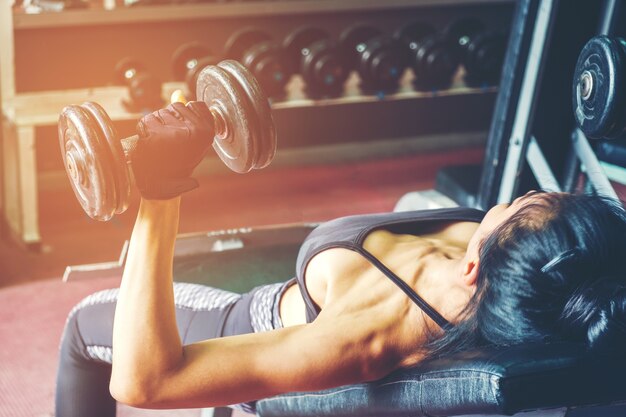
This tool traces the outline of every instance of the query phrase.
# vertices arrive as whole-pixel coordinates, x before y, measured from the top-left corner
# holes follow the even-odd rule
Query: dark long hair
[[[626,348],[626,213],[618,202],[597,196],[549,193],[537,193],[532,200],[492,233],[482,242],[479,252],[480,260],[476,291],[461,315],[459,323],[441,338],[433,339],[425,348],[431,357],[486,344],[505,345],[537,341],[566,340],[586,342],[592,349]]]

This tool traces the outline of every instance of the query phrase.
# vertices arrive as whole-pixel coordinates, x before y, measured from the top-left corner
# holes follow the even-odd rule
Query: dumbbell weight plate
[[[269,165],[275,156],[277,145],[277,135],[273,119],[269,102],[258,82],[247,69],[236,61],[227,60],[222,62],[218,65],[237,80],[239,85],[245,93],[245,97],[251,105],[252,113],[249,119],[256,123],[256,129],[253,130],[254,136],[255,149],[253,167],[255,169],[261,169]]]
[[[202,58],[211,55],[210,50],[206,47],[198,42],[191,42],[181,45],[174,53],[172,59],[172,71],[176,80],[180,81],[185,80],[187,73],[198,65],[198,61]]]
[[[267,95],[273,97],[283,96],[285,93],[285,87],[291,76],[291,69],[286,63],[283,50],[280,44],[272,41],[256,44],[247,50],[243,59],[239,61],[252,73]]]
[[[445,33],[459,50],[464,51],[470,43],[472,37],[485,30],[485,26],[479,19],[473,18],[463,18],[465,19],[460,19],[453,22],[445,28]]]
[[[109,166],[111,162],[107,154],[104,141],[91,115],[86,110],[79,106],[68,106],[61,113],[58,126],[60,145],[64,165],[74,192],[83,210],[93,219],[104,221],[112,218],[118,206],[115,196],[115,179]]]
[[[426,23],[417,21],[419,22],[413,22],[406,25],[397,30],[394,34],[394,38],[398,40],[402,45],[406,45],[411,51],[415,52],[419,41],[428,36],[435,33],[435,28]]]
[[[358,50],[359,46],[365,43],[369,40],[378,36],[382,33],[377,29],[371,26],[364,24],[357,24],[347,28],[340,34],[339,41],[348,61],[352,67],[356,67],[359,57],[360,51]]]
[[[619,40],[610,38],[606,36],[595,36],[583,48],[578,58],[574,74],[572,95],[575,120],[587,137],[596,139],[603,138],[614,138],[621,135],[624,130],[624,124],[622,118],[626,102],[626,46]]]
[[[189,97],[189,99],[195,99],[196,90],[198,77],[200,73],[205,66],[212,65],[216,65],[219,61],[218,57],[212,56],[206,56],[199,59],[194,67],[186,73],[185,82],[188,88],[190,93],[194,97]]]
[[[216,117],[216,135],[213,146],[220,159],[232,170],[239,173],[249,172],[252,168],[261,168],[271,161],[268,152],[273,158],[273,152],[265,148],[264,142],[273,138],[265,134],[270,130],[267,126],[268,120],[263,118],[259,110],[258,102],[263,95],[249,95],[246,88],[252,85],[260,91],[257,83],[247,84],[254,80],[240,63],[232,61],[225,61],[216,66],[209,66],[204,68],[198,77],[197,94],[198,100],[204,101]],[[272,132],[274,123],[270,123]],[[241,82],[239,78],[246,81]]]
[[[284,41],[283,46],[287,60],[292,66],[292,72],[300,72],[303,58],[304,49],[310,47],[313,43],[330,38],[330,35],[325,31],[315,27],[306,26],[298,29],[288,35]]]
[[[113,189],[117,203],[116,214],[123,213],[128,207],[130,201],[131,187],[131,182],[127,162],[121,145],[120,138],[115,129],[112,121],[104,109],[98,104],[94,102],[86,102],[81,105],[83,109],[89,112],[95,123],[95,127],[101,135],[100,137],[103,141],[107,152],[107,159],[110,160],[110,169],[115,179],[115,185]]]
[[[415,83],[415,88],[423,90],[447,88],[450,84],[459,66],[459,57],[450,40],[444,36],[437,35],[431,36],[419,43],[414,63],[414,71],[416,76]]]
[[[126,57],[119,61],[116,65],[114,71],[114,78],[118,84],[124,85],[133,77],[138,73],[145,71],[145,67],[141,62],[134,58],[130,57]]]
[[[319,96],[340,94],[343,89],[344,84],[349,74],[350,68],[342,51],[333,41],[327,39],[318,41],[309,46],[310,53],[303,57],[302,66],[302,76],[306,80],[308,93],[313,96],[320,95]]]
[[[364,51],[361,56],[361,61],[359,67],[359,73],[362,79],[363,87],[367,90],[393,91],[398,88],[398,84],[408,64],[405,51],[398,41],[388,36],[379,36],[366,42]]]
[[[241,61],[245,52],[254,45],[262,42],[272,40],[271,36],[265,32],[254,28],[243,28],[232,35],[227,41],[225,47],[225,58]]]
[[[488,84],[493,84],[497,83],[502,67],[506,50],[506,37],[500,33],[490,31],[482,33],[473,37],[467,48],[466,57],[464,63],[468,84],[473,85],[485,83]]]

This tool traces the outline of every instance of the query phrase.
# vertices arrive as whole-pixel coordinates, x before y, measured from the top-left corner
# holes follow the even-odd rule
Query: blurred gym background
[[[226,58],[240,60],[258,79],[269,98],[278,135],[278,153],[269,167],[243,175],[232,172],[211,152],[194,172],[201,187],[184,195],[175,269],[176,280],[205,283],[240,292],[262,283],[290,278],[299,242],[319,222],[345,215],[391,211],[406,193],[437,188],[460,204],[483,206],[491,200],[477,201],[478,184],[501,78],[501,71],[517,2],[507,0],[0,0],[0,86],[2,125],[0,132],[0,305],[0,416],[52,416],[57,344],[66,315],[74,303],[93,291],[117,285],[138,202],[138,194],[133,192],[128,210],[105,223],[88,218],[76,199],[65,171],[56,123],[64,106],[91,101],[102,104],[120,138],[133,135],[139,117],[166,105],[172,91],[179,89],[192,100],[197,76],[202,67]],[[572,127],[571,95],[572,71],[582,45],[595,33],[591,22],[574,31],[550,57],[549,63],[561,60],[570,70],[565,74],[546,71],[538,133],[547,138],[558,131],[558,119],[544,110],[560,108],[564,130]],[[556,25],[574,27],[585,18],[595,22],[600,14],[591,2],[576,1],[576,6],[559,11]],[[601,162],[623,200],[626,174],[610,160]],[[200,410],[148,412],[123,408],[121,416],[161,415],[198,417]],[[556,144],[545,150],[551,157],[560,153]]]
[[[242,176],[227,171],[213,154],[195,171],[203,186],[184,198],[181,233],[299,222],[318,222],[340,215],[392,210],[397,198],[410,191],[433,187],[436,171],[444,165],[479,162],[488,130],[513,9],[513,1],[434,1],[412,0],[376,1],[162,1],[106,2],[36,0],[12,4],[3,1],[1,64],[3,107],[3,148],[1,209],[3,213],[3,242],[0,247],[0,286],[62,276],[66,266],[117,260],[130,231],[136,204],[107,224],[90,220],[80,210],[64,171],[56,125],[63,106],[95,100],[109,113],[121,137],[131,136],[141,115],[164,106],[170,92],[179,87],[193,99],[193,68],[231,57],[249,65],[271,98],[278,135],[278,156],[269,168]],[[303,63],[301,50],[312,51],[308,65]],[[423,50],[420,60],[413,56]]]

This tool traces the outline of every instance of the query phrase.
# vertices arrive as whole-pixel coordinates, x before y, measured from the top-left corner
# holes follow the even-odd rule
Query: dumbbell
[[[417,90],[424,90],[443,89],[449,87],[459,65],[459,57],[454,46],[446,36],[437,32],[431,25],[421,22],[412,22],[399,29],[394,36],[405,48],[411,67],[415,74],[414,85]]]
[[[120,140],[110,118],[101,106],[91,101],[79,105],[72,105],[65,108],[60,115],[58,128],[61,151],[66,171],[75,194],[85,212],[94,219],[105,221],[126,210],[130,199],[131,175],[129,168],[129,156],[139,140],[137,135]],[[247,69],[237,62],[228,60],[220,62],[217,66],[206,66],[199,75],[197,85],[198,100],[206,103],[212,115],[215,132],[212,145],[220,159],[233,171],[243,173],[267,166],[273,158],[276,148],[276,133],[268,101],[257,82]]]
[[[188,97],[194,99],[196,96],[196,90],[198,76],[204,67],[210,65],[215,65],[220,62],[219,58],[212,54],[208,48],[198,42],[192,42],[181,45],[174,53],[172,59],[172,72],[176,81],[185,81],[188,92]]]
[[[367,25],[359,24],[346,28],[340,35],[340,44],[347,58],[359,74],[361,81],[361,88],[366,92],[391,92],[397,90],[399,82],[408,64],[405,53],[401,44],[391,37],[382,35],[378,29]]]
[[[465,18],[453,22],[446,28],[445,32],[457,49],[465,71],[465,83],[472,86],[497,85],[500,77],[506,49],[506,36],[498,31],[488,30],[480,20],[473,18]]]
[[[225,47],[225,57],[229,59],[236,60],[240,62],[250,70],[253,75],[259,82],[266,94],[271,97],[279,97],[285,95],[285,87],[291,76],[281,45],[277,42],[273,41],[271,36],[265,32],[254,28],[244,28],[234,33],[227,41]]]
[[[343,52],[336,43],[332,41],[329,34],[321,29],[307,26],[295,30],[286,37],[283,43],[284,52],[287,60],[290,64],[292,73],[300,73],[306,84],[307,93],[314,97],[339,95],[343,90],[344,84],[350,72],[350,68]]]
[[[148,113],[163,106],[161,82],[152,75],[146,71],[144,65],[138,60],[134,58],[128,57],[119,61],[115,67],[114,72],[114,79],[118,85],[124,85],[128,86],[130,100],[123,100],[124,107],[130,112],[135,112]]]
[[[593,139],[614,139],[626,136],[626,39],[601,35],[590,39],[583,48],[578,58],[574,73],[573,88],[573,106],[576,123],[586,136]]]

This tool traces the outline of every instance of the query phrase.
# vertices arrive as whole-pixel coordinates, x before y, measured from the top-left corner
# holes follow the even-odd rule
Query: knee
[[[66,321],[61,341],[61,353],[77,360],[97,360],[110,363],[113,319],[118,289],[97,292],[83,299],[70,312]]]

